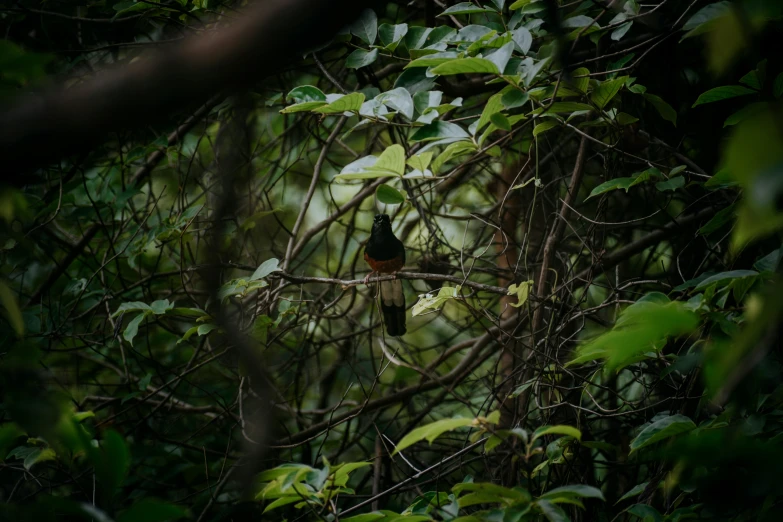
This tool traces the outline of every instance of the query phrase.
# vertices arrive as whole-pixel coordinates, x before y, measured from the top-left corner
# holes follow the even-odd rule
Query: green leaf
[[[408,25],[404,23],[395,25],[387,24],[382,24],[378,29],[378,33],[381,44],[388,50],[393,52],[408,32]]]
[[[761,272],[773,272],[777,269],[783,254],[783,249],[777,249],[758,260],[753,264],[753,268]]]
[[[652,506],[645,504],[635,504],[626,509],[625,512],[633,515],[643,520],[643,522],[662,522],[664,519],[662,515]]]
[[[684,39],[704,31],[694,32],[699,28],[711,21],[721,17],[731,9],[731,2],[724,0],[707,5],[702,8],[689,18],[683,26],[681,30],[689,32],[682,38]]]
[[[512,31],[512,37],[513,41],[517,46],[522,53],[526,55],[529,51],[531,47],[533,40],[532,35],[528,29],[523,26]]]
[[[736,203],[730,205],[716,213],[706,224],[699,229],[699,234],[704,235],[708,235],[720,229],[734,219],[736,211]]]
[[[370,9],[364,9],[356,20],[351,24],[349,29],[352,34],[358,37],[370,46],[375,43],[378,29],[377,24],[377,17],[374,11]]]
[[[695,423],[689,418],[683,415],[678,414],[662,418],[654,422],[645,428],[630,444],[630,453],[631,453],[655,443],[692,430],[696,428]]]
[[[597,498],[601,500],[605,500],[602,491],[594,487],[586,485],[567,485],[550,490],[539,497],[541,498],[551,500],[566,498]]]
[[[780,174],[780,166],[783,162],[783,133],[780,128],[780,122],[773,111],[763,111],[740,123],[729,140],[723,147],[725,160],[724,167],[730,175],[744,190],[743,202],[738,212],[738,218],[731,244],[734,250],[749,242],[765,236],[783,227],[783,214],[779,209],[779,203],[776,198],[783,188],[783,178]]]
[[[578,15],[566,19],[562,21],[561,26],[565,28],[578,28],[590,26],[592,24],[597,25],[597,22],[594,24],[593,18],[583,15]]]
[[[456,124],[442,121],[436,121],[420,128],[408,139],[413,142],[436,140],[447,138],[466,139],[471,137],[466,131]]]
[[[307,112],[327,105],[327,102],[323,101],[310,101],[291,105],[279,111],[281,113],[287,114],[288,113]]]
[[[616,41],[621,40],[630,29],[633,25],[633,21],[630,21],[621,25],[612,31],[610,36],[611,40]]]
[[[624,126],[629,125],[640,120],[633,116],[623,112],[617,114],[616,119],[617,123]]]
[[[151,303],[150,308],[155,315],[163,315],[168,311],[174,309],[174,303],[170,303],[167,298],[163,300],[157,300]]]
[[[468,58],[460,58],[451,60],[441,64],[431,69],[431,73],[444,76],[449,75],[478,73],[489,74],[500,74],[500,71],[495,63],[485,58],[480,58],[470,57]]]
[[[532,437],[532,442],[546,435],[555,434],[569,436],[581,441],[582,436],[581,431],[573,427],[565,425],[556,425],[554,426],[542,426],[535,430]]]
[[[349,111],[358,111],[365,99],[365,95],[359,92],[355,92],[341,97],[329,104],[318,108],[312,111],[314,112],[328,114],[334,114]]]
[[[630,177],[623,177],[621,178],[616,178],[602,183],[594,188],[589,195],[587,199],[608,192],[612,190],[623,189],[627,191],[635,181],[635,179]]]
[[[112,317],[116,317],[123,313],[123,312],[134,311],[152,312],[150,306],[142,302],[135,301],[133,302],[126,302],[121,304],[118,308],[112,315]]]
[[[453,486],[452,491],[457,494],[464,492],[469,492],[473,495],[465,495],[460,497],[459,502],[460,507],[481,503],[478,499],[483,498],[496,498],[495,502],[502,502],[506,504],[517,503],[528,503],[532,500],[530,494],[525,490],[521,488],[510,488],[490,483],[483,483],[463,482]]]
[[[497,93],[489,98],[484,106],[481,116],[476,125],[476,132],[479,132],[486,124],[490,123],[492,115],[503,110],[502,97],[502,93]]]
[[[504,114],[500,113],[495,113],[490,117],[490,121],[498,128],[506,131],[510,131],[512,127],[508,119]]]
[[[372,155],[363,157],[345,166],[336,177],[336,179],[369,179],[382,177],[386,176],[382,173],[376,172],[370,172],[366,169],[373,166],[377,163],[378,158]]]
[[[24,333],[24,320],[15,295],[7,285],[2,281],[0,281],[0,303],[5,309],[7,318],[18,337],[22,337]]]
[[[735,112],[726,119],[723,126],[725,127],[735,125],[766,110],[773,110],[770,104],[763,102],[759,102],[757,103],[752,103]]]
[[[18,447],[8,453],[7,458],[19,458],[23,460],[23,465],[26,470],[30,470],[34,465],[40,462],[55,460],[56,458],[56,454],[53,449],[49,448],[35,447]]]
[[[423,114],[427,109],[434,108],[440,105],[442,100],[443,94],[441,91],[428,91],[424,92],[419,92],[413,95],[414,107],[419,114]]]
[[[537,124],[533,130],[533,138],[559,125],[556,120],[548,119],[538,124]]]
[[[414,103],[410,93],[408,90],[402,87],[398,87],[390,91],[383,93],[376,97],[377,100],[392,109],[404,115],[409,120],[413,120],[414,112]]]
[[[376,195],[379,201],[385,204],[400,204],[404,202],[405,198],[398,190],[385,184],[381,184],[383,185],[379,185],[376,191]]]
[[[696,106],[741,96],[752,94],[757,94],[757,91],[738,85],[732,85],[713,88],[700,95],[692,107],[696,107]]]
[[[536,504],[549,522],[570,522],[570,519],[562,508],[546,500],[538,500]]]
[[[310,85],[303,85],[295,88],[288,93],[287,98],[293,100],[296,104],[307,102],[326,102],[327,100],[326,95],[319,89]]]
[[[556,102],[546,108],[540,108],[533,112],[533,114],[547,113],[551,114],[568,113],[579,111],[592,111],[595,109],[591,106],[583,103],[573,102]]]
[[[403,147],[397,143],[386,148],[382,154],[378,158],[376,162],[373,166],[367,168],[368,171],[380,172],[386,175],[397,176],[403,176],[405,169],[405,152]]]
[[[474,424],[474,419],[466,418],[455,418],[451,419],[445,419],[431,423],[413,430],[400,440],[391,456],[422,440],[427,440],[430,444],[437,438],[444,433],[462,427],[470,426]]]
[[[570,79],[568,84],[574,87],[582,93],[586,93],[588,89],[590,79],[589,75],[590,73],[589,69],[583,67],[575,70],[571,72]]]
[[[430,164],[434,154],[431,150],[411,157],[407,160],[407,164],[414,169],[423,172],[427,169]]]
[[[659,96],[653,94],[643,93],[642,95],[658,112],[664,120],[669,121],[676,127],[677,125],[677,112]]]
[[[534,0],[517,0],[509,6],[509,10],[518,10],[526,6],[532,2]]]
[[[533,58],[527,57],[521,63],[521,72],[524,83],[524,85],[529,87],[539,76],[539,75],[551,61],[550,56],[534,62]]]
[[[266,470],[258,474],[254,480],[258,483],[262,483],[271,482],[281,477],[287,476],[293,472],[298,473],[305,474],[314,470],[313,468],[304,464],[292,463],[286,463],[271,469]]]
[[[763,60],[757,69],[749,72],[740,79],[739,82],[757,91],[762,89],[765,78],[766,60]]]
[[[369,65],[375,62],[378,56],[378,49],[374,49],[370,51],[366,51],[362,49],[356,49],[348,56],[345,62],[345,67],[349,69],[358,69]]]
[[[623,501],[637,496],[641,494],[645,490],[649,483],[650,482],[645,482],[635,486],[630,490],[623,495],[614,505],[618,504]]]
[[[513,87],[507,91],[501,91],[502,94],[501,101],[503,105],[506,109],[511,109],[519,107],[523,105],[529,101],[529,94]]]
[[[302,501],[302,497],[298,495],[292,495],[279,498],[275,500],[266,506],[262,513],[263,514],[283,506]]]
[[[458,55],[456,52],[448,51],[436,52],[416,59],[407,64],[405,68],[407,69],[411,68],[432,67],[440,65],[457,59]]]
[[[188,516],[188,511],[183,507],[173,504],[150,498],[141,498],[133,502],[132,506],[121,514],[116,520],[119,522],[165,522],[177,520]]]
[[[436,295],[426,294],[419,296],[419,300],[414,306],[412,310],[412,316],[416,316],[428,311],[434,311],[438,309],[449,300],[459,297],[459,291],[461,287],[457,286],[458,287],[442,287]]]
[[[760,276],[758,272],[751,270],[734,270],[732,271],[728,271],[715,274],[701,281],[695,288],[696,291],[703,290],[714,284],[721,283],[725,283],[732,280],[749,277],[755,277]]]
[[[534,282],[533,280],[529,280],[520,283],[519,285],[513,284],[508,288],[508,295],[517,295],[517,303],[511,303],[511,306],[516,308],[520,307],[524,305],[528,298]]]
[[[512,55],[514,48],[514,42],[508,42],[491,54],[485,58],[496,65],[498,72],[502,74],[506,67]]]
[[[469,14],[487,12],[494,12],[494,10],[486,8],[482,8],[475,5],[469,2],[461,2],[447,9],[443,12],[438,15],[439,17],[442,16],[462,14]]]
[[[257,280],[262,279],[273,273],[273,272],[282,271],[279,267],[279,260],[275,258],[271,258],[263,262],[254,272],[248,281],[253,281]]]
[[[123,337],[126,341],[132,345],[132,342],[138,332],[139,326],[147,314],[145,313],[140,313],[129,322],[125,329],[123,333]]]
[[[685,185],[685,178],[682,176],[676,176],[664,181],[657,182],[655,185],[656,189],[661,192],[670,191],[674,191],[681,188]]]
[[[386,514],[377,512],[369,513],[358,515],[347,518],[340,518],[340,522],[372,522],[377,520],[386,518],[388,516]]]
[[[210,332],[219,328],[218,325],[210,323],[204,323],[206,324],[202,324],[197,327],[197,332],[199,336],[207,335]]]
[[[469,141],[460,141],[451,144],[436,158],[431,167],[433,172],[438,172],[444,164],[454,158],[475,152],[477,148],[475,144]]]
[[[601,109],[605,108],[608,103],[616,96],[625,84],[627,80],[626,76],[602,82],[596,87],[591,94],[590,99],[595,105]]]
[[[643,298],[627,308],[619,318],[613,329],[578,347],[574,358],[566,365],[569,366],[599,359],[606,359],[606,367],[611,370],[620,369],[638,360],[644,360],[646,352],[652,352],[662,349],[668,338],[688,334],[698,327],[699,321],[698,315],[688,309],[685,303],[677,302],[658,302]]]

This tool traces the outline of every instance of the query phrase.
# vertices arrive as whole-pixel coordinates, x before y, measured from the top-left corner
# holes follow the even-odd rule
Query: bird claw
[[[369,272],[364,279],[364,284],[368,286],[370,278],[374,272]]]

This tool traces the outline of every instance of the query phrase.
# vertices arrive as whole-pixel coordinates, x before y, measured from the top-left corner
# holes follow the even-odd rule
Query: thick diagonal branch
[[[10,181],[22,185],[26,180],[19,173],[87,148],[103,139],[108,132],[146,125],[163,120],[171,114],[205,100],[210,96],[225,89],[241,88],[289,63],[303,51],[327,39],[356,14],[361,5],[369,3],[358,0],[265,0],[255,2],[237,22],[219,30],[186,40],[183,44],[120,68],[105,71],[81,85],[16,102],[15,106],[0,109],[0,151],[6,172],[17,173]]]

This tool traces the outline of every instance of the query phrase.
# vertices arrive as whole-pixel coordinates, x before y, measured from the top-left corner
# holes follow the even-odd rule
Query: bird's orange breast
[[[372,258],[365,253],[364,258],[373,271],[380,273],[392,273],[397,272],[403,268],[404,264],[402,257],[396,257],[389,260],[380,261]]]

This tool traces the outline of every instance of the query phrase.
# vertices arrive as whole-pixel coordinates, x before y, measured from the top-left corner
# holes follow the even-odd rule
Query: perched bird
[[[377,214],[374,219],[370,237],[365,249],[364,258],[373,271],[382,274],[395,274],[402,269],[405,263],[405,252],[404,245],[393,233],[389,216],[385,214]],[[391,336],[400,336],[406,333],[405,301],[401,281],[397,279],[380,282],[381,309],[387,334]],[[365,279],[365,284],[369,281],[372,271]]]

